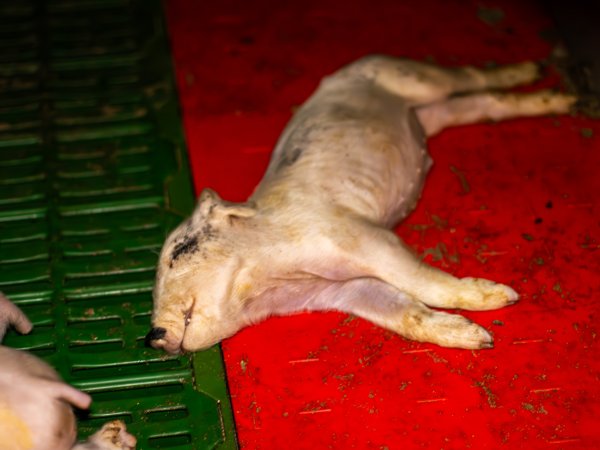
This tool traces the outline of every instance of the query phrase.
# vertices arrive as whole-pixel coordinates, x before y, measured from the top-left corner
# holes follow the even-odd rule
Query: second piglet
[[[137,440],[126,431],[126,425],[119,420],[108,422],[85,442],[76,443],[77,434],[76,421],[73,408],[86,409],[90,406],[91,397],[64,382],[53,368],[32,354],[0,345],[0,450],[134,450]],[[32,324],[21,310],[0,293],[0,343],[9,326],[13,326],[19,333],[30,333]]]

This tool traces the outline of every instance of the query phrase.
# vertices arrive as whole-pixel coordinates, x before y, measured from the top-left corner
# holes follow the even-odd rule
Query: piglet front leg
[[[107,423],[98,431],[89,437],[87,441],[75,445],[72,450],[134,450],[137,442],[136,438],[127,432],[125,423],[119,420],[115,420]]]
[[[393,286],[375,278],[357,278],[344,282],[331,283],[329,287],[316,296],[310,305],[310,309],[335,309],[356,315],[412,340],[432,343],[445,347],[473,349],[493,348],[493,340],[490,334],[483,328],[460,315],[432,310],[423,303]]]

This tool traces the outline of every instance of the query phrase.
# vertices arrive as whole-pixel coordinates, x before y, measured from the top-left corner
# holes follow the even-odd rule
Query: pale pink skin
[[[72,408],[86,409],[90,406],[91,397],[63,382],[55,370],[42,360],[27,352],[0,346],[0,413],[15,419],[23,431],[20,436],[15,436],[14,442],[4,443],[11,450],[86,450],[131,450],[135,448],[135,438],[127,433],[125,426],[121,421],[114,421],[104,425],[101,430],[93,435],[84,443],[76,444],[76,420]],[[32,325],[22,311],[0,293],[0,343],[9,325],[14,327],[19,333],[30,333]],[[12,436],[15,431],[14,423],[0,422],[0,436]],[[11,428],[2,430],[4,426]]]
[[[324,79],[313,95],[299,108],[282,133],[263,178],[246,204],[222,201],[214,191],[205,188],[192,215],[168,237],[161,252],[154,291],[153,329],[146,338],[150,345],[174,353],[204,349],[269,316],[314,310],[338,310],[356,315],[411,339],[465,349],[491,348],[493,340],[489,332],[459,315],[444,313],[430,308],[489,310],[516,303],[518,295],[511,287],[488,280],[456,277],[424,264],[390,229],[410,213],[419,199],[431,161],[427,151],[426,138],[450,126],[523,116],[567,113],[576,100],[573,96],[555,92],[499,93],[494,90],[530,83],[539,76],[536,64],[528,62],[483,70],[471,67],[449,69],[414,61],[383,56],[371,56],[356,61]]]

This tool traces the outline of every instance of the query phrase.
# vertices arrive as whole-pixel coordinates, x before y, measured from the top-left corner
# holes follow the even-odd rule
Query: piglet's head
[[[242,269],[242,251],[246,246],[244,237],[253,226],[252,219],[257,212],[252,204],[236,204],[223,201],[213,190],[204,189],[194,213],[168,236],[161,252],[153,295],[152,329],[146,337],[146,344],[156,348],[161,348],[170,353],[200,350],[211,346],[234,333],[242,326],[239,322],[239,307],[232,297],[235,281]]]

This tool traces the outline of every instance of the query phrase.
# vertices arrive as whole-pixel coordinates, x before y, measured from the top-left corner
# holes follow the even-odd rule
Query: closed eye
[[[196,301],[195,296],[189,309],[184,312],[184,323],[186,327],[190,324],[194,307]]]

